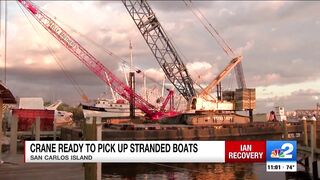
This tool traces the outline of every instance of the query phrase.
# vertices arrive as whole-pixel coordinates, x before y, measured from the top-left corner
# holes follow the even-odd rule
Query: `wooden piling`
[[[314,148],[317,148],[317,125],[316,118],[313,116],[311,119],[311,125],[313,128],[313,130],[311,140],[314,141]]]
[[[287,140],[288,139],[288,135],[287,122],[288,121],[284,120],[282,122],[283,134],[284,138],[282,139]]]
[[[102,130],[101,117],[98,117],[97,120],[96,124],[98,125],[96,126],[97,132],[97,139],[95,140],[99,141],[102,141]],[[97,163],[97,173],[96,171],[97,176],[97,180],[101,180],[102,176],[102,163]]]
[[[17,154],[17,140],[18,124],[18,118],[16,116],[12,116],[11,120],[11,124],[10,141],[10,154]]]
[[[310,167],[309,162],[309,157],[306,157],[304,161],[306,162],[304,162],[305,172],[309,173],[310,170],[309,165]]]
[[[56,130],[56,118],[54,118],[53,125],[53,132],[54,130],[53,134],[54,132],[53,137],[54,141],[56,141],[56,135],[57,137]]]
[[[35,135],[35,139],[36,141],[40,141],[40,130],[41,132],[40,127],[41,122],[40,121],[40,117],[36,117],[36,122]]]
[[[2,129],[3,117],[3,99],[0,98],[0,162],[2,158],[2,145],[3,133]]]
[[[311,127],[310,131],[311,130],[310,138],[311,136],[311,157],[310,155],[311,159],[311,164],[313,162],[314,158],[315,145],[314,136],[314,126],[311,125],[310,127]]]
[[[318,168],[318,163],[316,160],[312,162],[312,166],[313,172],[312,171],[313,179],[319,179]]]
[[[308,140],[307,124],[306,118],[304,117],[302,118],[303,128],[303,142],[305,146],[308,146],[309,145]]]
[[[313,116],[311,119],[311,136],[310,134],[311,140],[311,156],[312,174],[314,179],[318,179],[319,178],[318,173],[318,165],[315,153],[315,151],[317,147],[317,127],[316,118]]]
[[[102,135],[101,124],[101,118],[93,117],[91,117],[87,119],[85,125],[85,133],[84,131],[86,141],[95,141],[99,139],[101,140]],[[85,163],[85,180],[101,180],[101,163]],[[100,133],[99,135],[97,134]]]

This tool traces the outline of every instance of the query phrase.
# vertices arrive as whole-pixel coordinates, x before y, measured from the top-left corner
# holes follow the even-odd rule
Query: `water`
[[[116,164],[103,164],[102,168],[103,179],[206,179],[231,180],[252,179],[271,180],[294,179],[308,179],[308,175],[303,174],[299,173],[287,173],[280,172],[274,173],[266,172],[265,167],[265,163],[248,163],[226,164],[202,163],[168,164],[154,163],[134,164],[123,164],[120,163]],[[289,178],[290,175],[294,178]]]
[[[304,168],[298,165],[298,173],[266,172],[266,168],[265,163],[231,163],[227,164],[215,163],[179,163],[177,164],[173,163],[169,164],[157,163],[141,163],[123,164],[122,163],[112,164],[106,163],[102,165],[103,179],[206,179],[229,180],[240,180],[244,179],[263,180],[274,180],[297,179],[306,180],[311,179],[309,174],[302,172]],[[278,135],[270,135],[268,136],[260,136],[246,137],[245,140],[278,140],[282,137]],[[235,137],[229,138],[233,140],[238,139]],[[243,140],[243,136],[238,138]]]

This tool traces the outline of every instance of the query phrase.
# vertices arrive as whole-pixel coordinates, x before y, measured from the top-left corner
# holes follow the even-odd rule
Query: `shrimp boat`
[[[110,86],[110,91],[112,94],[113,99],[102,98],[98,98],[93,105],[89,105],[81,104],[82,106],[84,117],[90,117],[94,116],[104,118],[130,117],[130,103],[127,101],[116,96],[116,95],[114,91]],[[131,40],[130,43],[129,47],[130,51],[130,70],[132,73],[132,49]],[[145,114],[139,109],[135,109],[135,116],[144,116]],[[126,82],[127,86],[128,84],[128,79],[124,67],[122,67],[122,68]]]
[[[86,105],[82,104],[83,114],[84,112],[84,117],[91,117],[93,116],[105,118],[127,117],[129,117],[130,113],[130,104],[126,101],[122,99],[119,99],[115,101],[111,99],[100,98],[96,100],[98,101],[93,105]],[[144,116],[144,114],[141,110],[137,109],[135,109],[135,115],[138,116]]]

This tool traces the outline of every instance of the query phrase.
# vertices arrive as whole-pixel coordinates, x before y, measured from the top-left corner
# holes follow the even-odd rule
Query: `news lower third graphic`
[[[293,172],[297,171],[297,145],[296,141],[267,141],[267,146],[266,157],[267,155],[266,162],[266,170],[269,172],[286,172],[291,171]]]
[[[168,163],[258,163],[266,163],[266,171],[272,172],[297,171],[296,152],[296,141],[26,141],[25,146],[25,162],[30,163],[97,163],[95,162],[112,163],[120,162],[127,163],[151,163],[155,162]]]
[[[230,163],[242,163],[265,162],[266,158],[265,154],[266,150],[266,142],[264,141],[226,141],[225,144],[225,162]]]
[[[99,162],[109,163],[120,162],[129,163],[134,162],[138,163],[153,162],[175,162],[179,163],[190,162],[224,162],[225,145],[225,141],[26,141],[25,146],[25,162],[35,163],[50,162],[64,162],[73,163],[86,162],[90,163]]]

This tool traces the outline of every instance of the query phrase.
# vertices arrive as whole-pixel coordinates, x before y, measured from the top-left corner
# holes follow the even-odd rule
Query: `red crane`
[[[174,92],[173,90],[169,90],[169,94],[168,95],[164,101],[160,109],[160,111],[164,111],[165,109],[166,104],[169,102],[170,102],[169,107],[169,112],[174,112]]]
[[[99,61],[92,55],[74,39],[61,27],[54,21],[44,13],[29,0],[18,0],[38,22],[53,36],[73,54],[91,71],[98,77],[107,84],[112,87],[113,90],[125,99],[129,101],[132,95],[135,100],[135,106],[146,114],[146,116],[153,120],[157,120],[163,117],[168,116],[172,116],[177,115],[177,113],[171,112],[165,112],[163,107],[159,112],[156,107],[151,104],[140,96],[134,92],[133,92],[131,88],[121,81],[108,69]],[[165,106],[168,101],[165,101],[161,107]],[[173,93],[169,93],[170,98]]]

